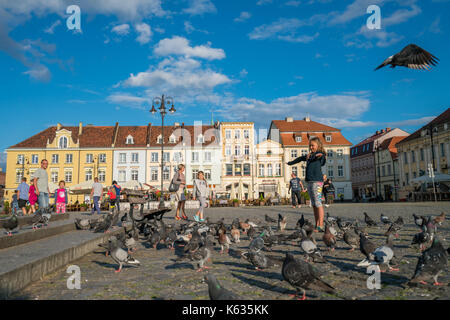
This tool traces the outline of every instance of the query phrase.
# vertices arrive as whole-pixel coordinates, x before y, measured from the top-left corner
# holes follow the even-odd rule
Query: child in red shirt
[[[65,182],[60,180],[59,185],[59,189],[55,190],[55,194],[56,214],[62,213],[63,215],[66,211],[66,205],[68,202],[68,196],[67,191],[65,188]]]
[[[107,194],[109,198],[110,206],[110,207],[114,207],[116,202],[117,196],[116,197],[116,192],[114,187],[110,187],[108,192]]]

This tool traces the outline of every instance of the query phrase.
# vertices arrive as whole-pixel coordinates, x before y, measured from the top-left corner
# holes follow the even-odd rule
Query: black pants
[[[300,190],[291,190],[292,194],[291,196],[292,198],[292,205],[295,206],[296,206],[296,197],[299,205],[301,204],[301,200],[299,199],[301,199]]]

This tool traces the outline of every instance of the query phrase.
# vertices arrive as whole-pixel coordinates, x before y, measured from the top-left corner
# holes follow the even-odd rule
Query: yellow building
[[[398,150],[400,174],[400,199],[405,199],[409,193],[414,190],[415,184],[411,180],[427,173],[428,165],[433,165],[434,171],[437,173],[449,174],[448,168],[450,164],[450,108],[449,108],[432,121],[413,133],[409,136],[396,144]]]
[[[78,127],[64,127],[60,124],[49,128],[7,149],[7,160],[5,200],[10,201],[14,192],[20,183],[23,176],[27,178],[28,183],[36,170],[40,168],[40,164],[43,159],[47,159],[49,163],[48,170],[49,181],[57,185],[59,181],[64,180],[67,188],[98,177],[100,181],[108,185],[112,184],[113,162],[113,151],[118,124],[109,127],[85,126],[80,123]],[[84,196],[69,195],[69,202],[84,202]]]

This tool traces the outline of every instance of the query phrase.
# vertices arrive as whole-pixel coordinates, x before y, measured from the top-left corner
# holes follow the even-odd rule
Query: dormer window
[[[176,137],[173,135],[171,135],[169,139],[169,142],[172,143],[176,143]]]
[[[126,143],[127,145],[130,144],[134,144],[134,140],[132,136],[130,134],[126,139]]]
[[[332,136],[330,135],[329,135],[325,136],[326,143],[327,142],[331,142],[332,140]]]
[[[302,142],[302,137],[300,136],[296,136],[295,139],[296,142],[298,143]]]
[[[204,136],[200,134],[197,138],[197,143],[204,143]]]
[[[60,149],[64,149],[68,148],[68,141],[67,137],[64,137],[64,136],[59,139],[59,147]]]
[[[163,140],[162,139],[162,135],[159,135],[157,139],[157,143],[160,144],[162,144]]]

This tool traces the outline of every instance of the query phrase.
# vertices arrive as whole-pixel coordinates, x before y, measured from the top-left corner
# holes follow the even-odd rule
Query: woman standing
[[[198,211],[194,217],[194,221],[201,222],[205,221],[203,215],[204,209],[206,206],[206,198],[207,198],[209,194],[209,190],[207,182],[204,176],[204,175],[203,171],[199,171],[198,174],[198,179],[194,179],[194,183],[193,200],[196,200],[197,197],[200,203],[200,206]]]
[[[177,204],[177,208],[176,213],[175,220],[182,220],[180,219],[188,220],[188,218],[185,213],[184,208],[184,204],[186,200],[185,194],[185,190],[186,182],[184,171],[185,171],[185,167],[182,163],[178,165],[178,169],[177,171],[173,177],[172,182],[173,185],[178,185],[178,189],[175,193]],[[182,217],[181,219],[179,215],[181,209],[182,213]]]
[[[310,153],[287,163],[289,165],[293,165],[300,162],[305,161],[307,162],[306,169],[306,176],[305,180],[307,183],[308,194],[309,194],[314,211],[316,226],[315,232],[324,232],[323,219],[324,221],[324,210],[322,204],[322,199],[323,177],[321,169],[326,163],[325,151],[322,143],[318,137],[312,137],[309,142]]]

